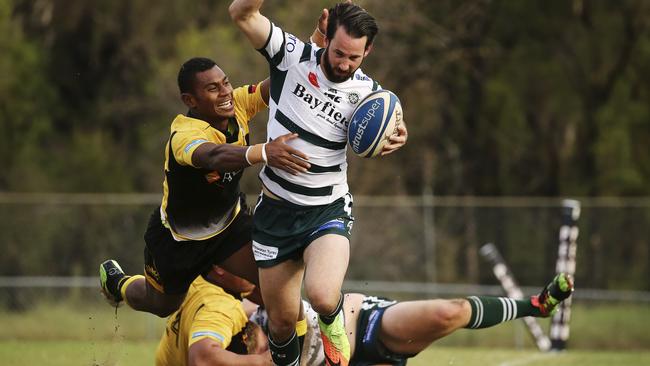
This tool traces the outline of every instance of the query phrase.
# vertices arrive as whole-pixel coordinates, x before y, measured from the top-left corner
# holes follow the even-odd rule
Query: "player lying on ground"
[[[344,303],[345,329],[351,348],[351,365],[371,365],[378,364],[401,365],[437,340],[461,328],[474,329],[486,328],[526,316],[547,317],[553,313],[561,302],[570,296],[573,291],[573,281],[566,275],[560,273],[538,294],[522,301],[504,297],[472,296],[462,299],[439,299],[398,302],[387,299],[355,293],[346,294]],[[252,291],[252,285],[216,266],[208,277],[211,284],[200,277],[194,282],[183,305],[168,321],[167,328],[157,350],[156,365],[231,365],[236,363],[251,365],[271,365],[267,337],[260,331],[267,328],[267,317],[264,311],[247,301],[238,301],[239,294]],[[324,365],[324,358],[317,315],[306,302],[306,319],[298,328],[301,335],[306,333],[301,358],[301,365]],[[247,313],[252,315],[247,324]]]

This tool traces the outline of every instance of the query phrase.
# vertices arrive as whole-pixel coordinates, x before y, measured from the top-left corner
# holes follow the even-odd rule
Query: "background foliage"
[[[644,0],[456,1],[364,1],[359,2],[379,19],[381,30],[374,49],[364,64],[365,71],[401,97],[409,130],[409,143],[402,151],[387,158],[368,161],[352,158],[349,178],[355,195],[418,195],[424,193],[461,196],[609,196],[650,197],[650,3]],[[171,118],[184,111],[175,82],[179,65],[190,56],[214,57],[236,86],[266,78],[267,66],[232,24],[227,13],[228,1],[211,0],[152,2],[143,0],[0,0],[0,101],[0,153],[4,173],[0,174],[0,192],[161,192],[163,151]],[[141,266],[141,239],[150,207],[124,211],[102,207],[71,208],[2,206],[1,216],[3,257],[0,274],[94,274],[98,260],[121,252],[132,261],[131,272]],[[442,281],[487,282],[491,274],[480,269],[476,248],[481,240],[496,240],[512,261],[524,268],[553,268],[556,226],[556,212],[497,212],[469,206],[441,211],[435,215],[439,241],[438,274]],[[650,215],[647,206],[620,211],[586,212],[579,255],[584,264],[579,274],[594,287],[623,286],[627,288],[648,290]],[[358,238],[371,245],[356,250],[366,254],[393,253],[381,276],[390,279],[421,280],[421,253],[417,246],[423,239],[407,225],[386,225],[388,233],[376,232],[375,222],[405,223],[420,220],[419,210],[359,211]],[[263,12],[280,25],[304,39],[311,33],[321,9],[333,3],[319,0],[290,1],[280,0],[264,5]],[[253,194],[260,188],[254,172],[248,172],[242,190]],[[375,269],[367,262],[351,267],[353,278],[367,276]],[[264,140],[264,116],[259,116],[253,131],[253,141]],[[524,282],[540,280],[534,271],[523,273]],[[394,267],[414,269],[406,277]]]

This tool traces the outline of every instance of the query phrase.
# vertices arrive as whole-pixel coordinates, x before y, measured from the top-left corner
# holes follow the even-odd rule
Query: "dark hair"
[[[338,27],[343,26],[347,32],[353,37],[358,38],[367,37],[366,49],[372,44],[375,37],[378,32],[378,26],[375,18],[364,9],[355,4],[347,3],[339,3],[329,9],[328,25],[326,34],[328,39],[332,40]]]
[[[188,60],[182,65],[179,71],[177,80],[179,89],[181,94],[186,93],[192,93],[194,84],[196,74],[210,69],[216,66],[216,62],[208,58],[200,57],[196,57]]]

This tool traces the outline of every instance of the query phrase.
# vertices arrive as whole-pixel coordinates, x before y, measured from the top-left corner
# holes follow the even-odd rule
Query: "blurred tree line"
[[[650,2],[643,0],[578,0],[522,1],[500,0],[433,1],[425,0],[393,1],[367,0],[358,2],[379,19],[380,31],[374,49],[364,64],[364,71],[401,97],[409,130],[409,142],[403,150],[386,158],[366,161],[352,157],[349,178],[355,195],[417,194],[499,196],[649,196],[650,188]],[[156,2],[141,0],[0,0],[0,131],[0,153],[4,173],[0,174],[0,191],[33,192],[161,192],[163,151],[172,118],[185,110],[177,91],[176,76],[180,63],[193,56],[213,57],[237,86],[266,78],[269,67],[232,24],[227,11],[230,1],[210,0]],[[451,245],[442,246],[439,267],[468,268],[467,272],[451,269],[440,277],[450,281],[480,281],[477,248],[482,239],[478,210],[465,207],[455,214],[463,218],[460,232],[438,235]],[[306,40],[323,8],[334,4],[327,0],[267,0],[262,11],[280,26]],[[622,241],[620,259],[640,259],[637,280],[650,276],[647,226],[633,233],[634,240]],[[84,213],[54,230],[54,237],[39,233],[37,241],[52,241],[53,249],[76,245],[65,242],[70,235],[89,240],[88,255],[93,254],[92,234],[76,228],[83,219]],[[3,241],[10,244],[5,259],[14,266],[3,266],[3,274],[28,273],[28,260],[20,256],[21,234]],[[95,273],[96,263],[82,264],[83,251],[69,259],[81,267],[63,267],[55,273]],[[494,227],[503,241],[512,236],[525,237],[531,228]],[[601,249],[592,261],[607,261],[602,235],[580,248]],[[648,210],[613,217],[623,228],[628,220],[650,220]],[[246,193],[258,192],[259,182],[251,171],[243,182]],[[252,141],[264,140],[264,116],[260,116],[252,131]],[[137,223],[114,223],[107,212],[106,227],[139,225],[143,231],[146,218]],[[119,253],[120,238],[102,237],[115,243],[105,250]],[[402,216],[403,222],[420,220],[418,212]],[[496,226],[506,217],[490,217]],[[142,243],[130,243],[139,254]],[[525,258],[525,250],[509,258]],[[445,217],[437,218],[444,227]]]
[[[411,139],[403,151],[386,159],[355,164],[351,179],[357,194],[396,192],[417,195],[427,184],[439,195],[650,195],[650,109],[650,4],[644,0],[606,1],[575,0],[533,1],[383,1],[361,1],[379,20],[381,28],[375,47],[363,69],[402,98]],[[111,192],[160,191],[162,148],[172,116],[184,112],[175,83],[177,68],[186,59],[199,54],[214,58],[237,84],[256,82],[268,73],[262,57],[253,50],[234,27],[227,14],[228,1],[173,1],[156,4],[143,0],[0,0],[0,20],[2,64],[0,126],[4,132],[0,137],[4,171],[0,178],[1,191]],[[310,34],[321,9],[331,1],[268,1],[263,10],[276,22],[304,39]],[[263,128],[256,129],[254,139],[263,139]]]

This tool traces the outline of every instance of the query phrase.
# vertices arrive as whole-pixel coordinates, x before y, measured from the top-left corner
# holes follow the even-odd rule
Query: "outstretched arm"
[[[260,9],[264,0],[234,0],[229,7],[229,12],[232,19],[247,37],[255,49],[259,49],[263,48],[268,38],[271,28],[270,20],[260,13]]]
[[[216,170],[225,172],[238,170],[257,163],[263,163],[273,167],[281,169],[295,175],[306,172],[310,165],[307,161],[308,157],[304,154],[296,149],[289,146],[287,142],[298,137],[298,135],[289,133],[267,143],[254,145],[249,147],[244,147],[227,144],[217,144],[209,142],[204,143],[197,147],[192,156],[192,165],[198,167],[210,170]]]

